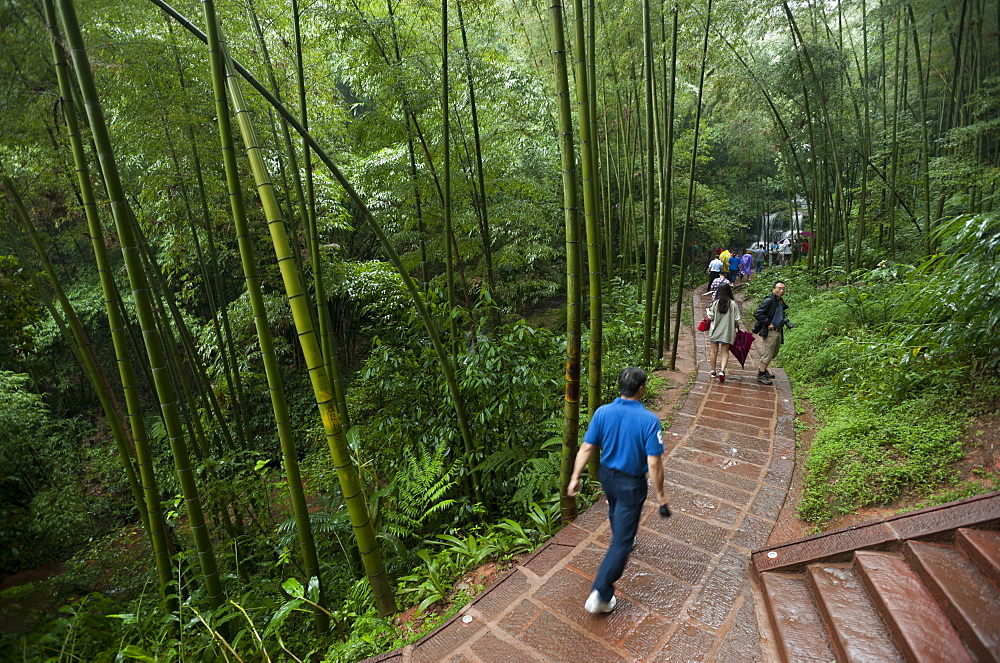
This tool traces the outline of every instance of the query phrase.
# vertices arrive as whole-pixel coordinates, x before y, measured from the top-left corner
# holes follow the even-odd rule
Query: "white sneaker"
[[[609,602],[604,602],[600,600],[598,591],[594,589],[584,604],[584,609],[588,612],[593,614],[600,613],[610,613],[616,606],[617,601],[614,595]]]

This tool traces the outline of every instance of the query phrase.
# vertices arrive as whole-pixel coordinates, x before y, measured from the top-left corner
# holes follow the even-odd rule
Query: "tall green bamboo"
[[[654,70],[650,0],[642,0],[644,97],[645,115],[645,194],[644,198],[645,216],[644,224],[645,236],[645,287],[642,343],[643,347],[642,353],[644,365],[649,365],[651,361],[654,318],[654,296],[655,273],[657,251],[654,229],[654,204],[655,156],[656,150],[653,87]]]
[[[414,140],[413,112],[410,106],[409,95],[404,91],[401,102],[407,137],[407,146],[411,185],[413,189],[415,214],[417,220],[418,242],[421,260],[420,264],[421,284],[422,289],[426,291],[430,278],[427,254],[427,234],[423,215],[422,200],[416,164]],[[399,45],[398,32],[396,24],[392,0],[387,0],[387,7],[391,29],[391,35],[395,59],[394,63],[396,67],[401,67],[403,62]]]
[[[124,193],[108,132],[72,0],[57,0],[60,13],[99,160],[121,246],[146,349],[175,466],[195,544],[209,602],[214,609],[226,601],[211,541],[206,525],[198,491],[180,424],[174,393],[166,369],[162,346],[158,337],[145,274],[143,273]]]
[[[449,311],[448,322],[450,334],[450,347],[453,359],[457,359],[459,347],[459,338],[457,324],[454,312],[456,308],[454,267],[456,259],[454,243],[454,233],[452,216],[450,151],[451,153],[450,125],[449,35],[448,30],[448,0],[441,0],[441,29],[442,51],[441,80],[442,109],[443,193],[443,210],[446,253],[446,295]]]
[[[45,14],[52,43],[53,55],[68,138],[72,151],[79,193],[86,219],[105,304],[105,308],[123,391],[132,442],[135,449],[144,500],[149,519],[149,532],[160,593],[165,610],[169,613],[176,609],[177,601],[170,589],[174,576],[171,560],[172,544],[168,537],[160,500],[160,493],[153,466],[153,459],[146,431],[143,411],[133,370],[125,319],[121,314],[121,301],[108,256],[90,172],[74,104],[70,79],[57,24],[56,9],[53,0],[44,0]]]
[[[683,303],[683,283],[688,230],[692,226],[697,158],[703,107],[704,82],[706,74],[707,55],[711,21],[712,0],[708,0],[705,21],[705,29],[701,59],[698,88],[691,161],[689,169],[689,181],[686,204],[685,221],[681,239],[680,270],[681,285],[675,317],[675,327],[672,354],[676,354],[679,337],[679,328],[681,316],[681,307]]]
[[[351,431],[351,422],[346,400],[346,392],[340,367],[340,362],[323,275],[324,271],[320,251],[315,201],[314,184],[311,162],[311,153],[308,145],[303,143],[305,188],[301,204],[303,208],[302,214],[316,300],[316,314],[324,360],[334,390],[338,411],[345,429]],[[308,118],[305,88],[305,76],[303,68],[299,13],[297,0],[292,0],[293,26],[295,53],[297,92],[302,126],[308,131]],[[294,154],[294,149],[288,137],[288,150]],[[283,121],[283,130],[287,134],[287,122]]]
[[[395,613],[395,599],[381,557],[373,525],[336,406],[333,390],[325,367],[318,337],[313,325],[308,296],[303,287],[299,271],[291,255],[292,250],[264,157],[234,70],[231,66],[220,35],[213,1],[203,0],[214,66],[225,69],[227,88],[257,187],[301,347],[334,462],[365,570],[372,587],[375,602],[380,614],[387,615]]]
[[[228,57],[226,62],[263,97],[289,124],[307,142],[309,147],[324,164],[341,186],[346,194],[378,239],[383,251],[399,275],[422,322],[437,356],[451,397],[458,425],[467,454],[470,458],[476,446],[469,426],[464,403],[451,359],[440,338],[437,326],[426,306],[419,288],[404,265],[398,253],[364,201],[320,144],[283,105],[244,67]],[[208,43],[208,37],[192,23],[163,0],[150,0],[204,43]],[[478,472],[472,472],[472,478],[475,492],[479,490]],[[232,74],[228,84],[234,85]]]
[[[257,269],[257,261],[248,223],[233,138],[226,91],[225,68],[220,48],[212,48],[211,63],[216,113],[228,192],[248,296],[250,301],[278,435],[297,534],[303,557],[304,567],[307,576],[316,578],[319,584],[319,607],[314,610],[315,627],[322,634],[329,629],[329,618],[323,608],[326,604],[326,595],[299,469],[295,441],[281,377],[281,371],[275,352]],[[206,8],[208,31],[214,44],[218,42],[215,23],[209,16],[215,13]]]
[[[600,224],[598,214],[597,170],[596,166],[598,150],[593,118],[596,108],[593,104],[594,98],[590,91],[591,77],[588,73],[589,55],[585,36],[583,0],[574,0],[575,75],[577,94],[578,123],[580,135],[580,162],[586,236],[589,301],[589,340],[587,406],[592,414],[601,404],[603,337],[602,271]]]
[[[576,498],[567,493],[579,440],[580,372],[581,364],[581,276],[582,250],[580,244],[580,231],[575,152],[572,117],[561,0],[550,0],[550,25],[559,125],[559,139],[561,162],[566,243],[567,311],[567,337],[565,367],[564,418],[562,440],[560,482],[560,506],[563,521],[573,520],[577,512]]]
[[[912,4],[908,3],[906,8],[910,23],[914,52],[914,60],[917,70],[918,95],[920,111],[921,147],[921,175],[920,179],[924,208],[925,228],[925,250],[929,256],[932,251],[931,226],[930,161],[930,142],[928,126],[927,91],[929,84],[924,77],[920,51],[920,46]]]
[[[192,207],[179,156],[171,138],[171,123],[164,112],[162,118],[164,129],[188,219],[192,240],[205,291],[209,317],[216,340],[228,393],[232,395],[237,431],[240,439],[247,439],[246,429],[249,423],[247,404],[237,359],[231,350],[235,347],[227,308],[225,304],[214,235],[212,214],[209,209],[199,148],[192,122],[186,122],[185,131],[191,151],[191,168],[194,172],[201,211],[201,224],[206,236],[208,252],[207,261],[200,242],[198,225]],[[163,17],[170,36],[170,45],[181,90],[186,90],[188,86],[173,31],[173,25],[167,17]],[[153,82],[150,74],[151,88],[157,96],[158,105],[164,105],[159,88]]]
[[[487,275],[487,282],[492,300],[495,296],[496,286],[493,263],[492,236],[489,219],[482,151],[482,144],[471,57],[461,2],[456,0],[460,31],[462,38],[467,83],[469,91],[469,100],[475,152],[477,186],[473,187],[473,205],[479,219],[480,232]],[[491,308],[491,316],[495,325],[499,325],[499,312],[495,306]]]
[[[666,108],[665,131],[665,156],[660,165],[661,181],[661,211],[664,238],[660,254],[661,267],[660,273],[665,281],[662,307],[663,313],[661,318],[658,339],[658,355],[662,360],[665,350],[665,342],[669,341],[670,317],[670,305],[672,297],[673,273],[673,250],[675,242],[673,199],[674,123],[676,98],[677,41],[679,18],[679,11],[676,3],[672,9],[672,17],[669,84],[663,86],[663,104]],[[676,356],[672,351],[669,366],[673,371],[676,364]],[[667,62],[663,63],[665,77]]]
[[[826,144],[830,151],[834,175],[834,208],[833,223],[835,227],[842,222],[842,227],[844,236],[845,266],[846,271],[851,271],[851,247],[847,225],[847,219],[844,201],[843,169],[836,139],[833,133],[833,124],[824,85],[817,73],[809,48],[806,44],[787,2],[783,2],[783,7],[794,41],[798,42],[797,55],[804,61],[819,97],[819,103],[823,118]],[[808,99],[808,91],[804,87],[804,94]],[[831,236],[830,248],[834,244]]]

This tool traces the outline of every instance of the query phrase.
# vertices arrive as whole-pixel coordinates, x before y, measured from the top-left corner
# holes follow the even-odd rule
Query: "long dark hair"
[[[731,304],[734,300],[731,285],[727,283],[723,283],[718,286],[717,291],[717,309],[720,313],[724,314],[728,313]]]

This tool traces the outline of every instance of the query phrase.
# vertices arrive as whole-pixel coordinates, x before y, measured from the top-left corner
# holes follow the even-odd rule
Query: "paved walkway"
[[[698,375],[682,408],[664,434],[666,486],[674,516],[660,519],[653,501],[647,503],[634,550],[623,577],[616,586],[619,607],[611,614],[597,616],[586,613],[582,607],[610,536],[604,500],[599,501],[439,629],[413,645],[372,659],[379,661],[468,661],[513,663],[519,661],[707,661],[750,663],[764,660],[748,577],[750,552],[764,546],[782,507],[794,466],[794,410],[789,382],[781,370],[773,387],[757,384],[754,354],[744,370],[732,359],[725,384],[709,380],[704,333],[695,332],[700,360]],[[693,306],[699,322],[706,299],[694,294]]]

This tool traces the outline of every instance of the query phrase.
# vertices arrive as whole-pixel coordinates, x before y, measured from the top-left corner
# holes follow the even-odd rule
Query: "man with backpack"
[[[753,333],[762,337],[763,345],[761,353],[760,367],[757,374],[757,381],[766,385],[771,385],[775,375],[769,372],[768,367],[771,362],[777,355],[783,342],[783,331],[785,327],[792,328],[792,324],[785,315],[788,306],[783,299],[786,288],[785,282],[777,281],[773,285],[772,293],[765,297],[755,311],[754,316],[756,323],[753,329]]]

